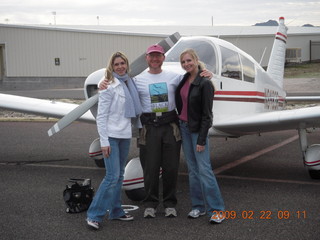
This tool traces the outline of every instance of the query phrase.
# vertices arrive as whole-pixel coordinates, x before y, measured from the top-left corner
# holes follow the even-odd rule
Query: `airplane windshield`
[[[216,58],[216,53],[214,47],[211,42],[205,39],[185,39],[187,40],[182,40],[179,42],[177,44],[169,53],[166,57],[166,62],[180,62],[180,55],[185,49],[190,48],[194,49],[198,55],[200,60],[201,61],[206,64],[207,69],[216,74],[217,73]]]

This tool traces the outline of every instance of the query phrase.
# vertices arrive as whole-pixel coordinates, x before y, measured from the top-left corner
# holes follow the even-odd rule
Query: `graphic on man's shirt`
[[[151,101],[151,108],[153,112],[163,112],[168,111],[168,91],[167,84],[164,82],[160,83],[150,84],[149,86],[149,90]]]

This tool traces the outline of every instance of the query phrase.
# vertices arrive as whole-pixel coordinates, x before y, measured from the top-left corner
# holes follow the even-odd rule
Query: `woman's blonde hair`
[[[189,54],[193,60],[195,60],[198,64],[199,70],[203,70],[206,69],[206,65],[201,61],[200,61],[198,56],[196,52],[194,51],[196,50],[191,49],[187,49],[183,51],[180,55],[180,64],[182,61],[182,59],[185,54]],[[213,84],[214,92],[215,90],[215,86],[213,81],[211,79],[212,86]]]
[[[205,69],[206,68],[204,63],[200,61],[198,56],[194,49],[192,49],[188,48],[190,49],[185,49],[180,55],[180,64],[182,61],[182,59],[185,54],[189,54],[193,60],[195,60],[197,62],[200,69],[201,70]]]
[[[113,66],[115,59],[119,57],[123,59],[126,62],[127,66],[127,74],[129,71],[129,62],[127,57],[121,52],[116,52],[111,56],[107,67],[105,73],[105,77],[109,82],[113,82],[114,80],[113,73]]]

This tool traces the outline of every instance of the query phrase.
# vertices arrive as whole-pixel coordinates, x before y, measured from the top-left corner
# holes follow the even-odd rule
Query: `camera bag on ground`
[[[91,186],[91,180],[89,179],[69,179],[68,182],[73,183],[70,187],[70,185],[66,185],[66,189],[63,192],[63,196],[65,203],[67,207],[66,210],[67,213],[79,213],[87,210],[89,207],[92,201],[94,194],[94,190]]]

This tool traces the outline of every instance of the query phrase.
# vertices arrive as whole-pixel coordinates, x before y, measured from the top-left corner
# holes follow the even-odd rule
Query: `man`
[[[181,139],[178,124],[178,118],[175,109],[175,104],[174,95],[176,87],[181,80],[182,75],[171,72],[162,70],[162,65],[165,59],[164,50],[160,45],[151,45],[146,52],[146,60],[149,66],[149,70],[138,75],[135,82],[138,90],[141,102],[142,108],[141,122],[143,127],[140,132],[139,144],[140,148],[140,159],[144,174],[144,182],[146,194],[144,201],[146,208],[144,213],[144,217],[155,218],[156,209],[159,204],[159,173],[161,167],[162,169],[163,195],[163,205],[165,209],[165,217],[176,217],[177,213],[175,208],[177,203],[176,194],[176,190],[179,162],[180,157]]]

